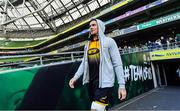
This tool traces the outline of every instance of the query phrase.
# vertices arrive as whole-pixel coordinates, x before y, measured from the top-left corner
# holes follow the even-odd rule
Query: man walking
[[[122,100],[126,98],[126,93],[124,76],[123,71],[122,63],[119,51],[117,45],[113,39],[105,36],[104,31],[105,33],[105,25],[102,21],[97,19],[94,19],[90,21],[90,34],[88,43],[85,45],[84,52],[84,56],[82,61],[77,71],[74,76],[69,82],[69,86],[74,89],[74,85],[78,78],[82,75],[83,75],[83,84],[89,83],[88,84],[88,91],[91,102],[92,100],[91,109],[94,110],[101,111],[105,110],[105,109],[109,102],[109,98],[112,92],[112,89],[114,85],[115,78],[115,74],[116,74],[118,81],[119,87],[118,92],[118,96],[120,100]]]

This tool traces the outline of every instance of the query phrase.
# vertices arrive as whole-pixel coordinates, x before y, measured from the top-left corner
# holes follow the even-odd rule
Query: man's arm
[[[69,82],[69,86],[72,88],[74,88],[74,85],[77,80],[84,72],[84,56],[83,59],[78,69],[73,78],[71,78],[71,80]]]
[[[124,75],[123,69],[122,62],[119,50],[118,49],[116,42],[112,39],[110,41],[110,45],[109,50],[111,58],[112,64],[116,74],[118,81],[119,87],[121,88],[125,88],[125,84]]]
[[[73,78],[71,78],[71,80],[69,82],[69,86],[72,88],[74,88],[74,85],[79,78],[84,72],[84,56],[82,60],[82,61],[78,69]]]
[[[126,92],[125,85],[124,74],[123,69],[122,62],[119,50],[118,49],[116,42],[112,39],[110,39],[110,45],[109,50],[111,58],[112,64],[116,74],[118,81],[119,86],[118,93],[118,98],[121,100],[125,99],[127,94]]]
[[[85,58],[83,57],[82,61],[78,69],[73,78],[76,80],[84,73],[84,66],[85,62],[84,64],[85,59],[84,61]]]
[[[84,69],[85,65],[84,67],[85,62],[84,64],[85,60],[85,53],[84,56],[80,65],[78,69],[73,78],[71,78],[71,80],[69,82],[69,86],[72,88],[74,88],[74,85],[77,80],[77,78],[78,80],[83,73],[84,73],[84,71],[85,67]],[[84,49],[86,47],[85,45]],[[85,51],[84,50],[84,52],[85,52]]]

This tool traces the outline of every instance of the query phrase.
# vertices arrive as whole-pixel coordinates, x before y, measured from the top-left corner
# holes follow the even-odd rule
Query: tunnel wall
[[[81,62],[76,61],[78,62],[74,62],[49,66],[43,67],[38,67],[19,71],[11,72],[0,74],[0,89],[2,93],[0,95],[0,109],[66,109],[70,110],[81,109],[81,110],[90,108],[90,102],[88,98],[88,94],[85,86],[82,85],[82,77],[77,81],[76,88],[74,89],[69,88],[68,83],[70,79],[74,74]],[[130,99],[149,90],[153,88],[152,73],[150,65],[148,61],[148,53],[132,53],[134,54],[123,55],[121,56],[123,62],[124,72],[126,83],[126,87],[128,94],[126,100]],[[117,98],[117,93],[118,85],[116,80],[114,91],[113,89],[110,107],[111,107],[121,102]]]

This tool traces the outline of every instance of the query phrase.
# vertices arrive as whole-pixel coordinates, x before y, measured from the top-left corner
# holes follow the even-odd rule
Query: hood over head
[[[105,23],[98,19],[96,19],[98,26],[99,31],[102,31],[104,34],[105,30]]]

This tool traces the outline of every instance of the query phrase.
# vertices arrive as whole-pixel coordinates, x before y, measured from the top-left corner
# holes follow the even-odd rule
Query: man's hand
[[[74,85],[76,81],[73,77],[69,82],[69,86],[72,88],[74,88]]]
[[[124,88],[119,88],[118,91],[118,97],[120,100],[124,100],[126,98],[127,92],[126,94],[126,89]]]

